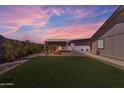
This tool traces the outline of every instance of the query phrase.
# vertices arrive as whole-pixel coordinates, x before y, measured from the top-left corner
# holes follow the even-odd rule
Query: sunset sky
[[[25,40],[30,40],[31,42],[40,43],[44,43],[42,42],[46,39],[77,39],[90,38],[98,29],[112,14],[118,7],[119,6],[82,6],[77,5],[73,6],[32,6],[26,5],[28,6],[0,6],[0,34],[8,38],[20,40],[24,41]]]

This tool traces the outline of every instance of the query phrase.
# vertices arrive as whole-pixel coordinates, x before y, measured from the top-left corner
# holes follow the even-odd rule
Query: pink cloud
[[[17,7],[19,6],[15,7],[16,6],[12,7],[11,8],[8,12],[0,12],[0,17],[2,17],[6,20],[1,20],[1,23],[4,24],[11,24],[15,25],[12,30],[4,32],[3,36],[4,34],[5,36],[13,33],[16,32],[17,29],[23,25],[33,25],[37,27],[38,29],[43,26],[47,24],[49,20],[50,16],[54,15],[58,15],[59,16],[63,14],[69,13],[71,13],[69,14],[73,16],[70,18],[74,18],[78,19],[82,17],[85,17],[91,13],[91,11],[87,11],[82,9],[76,8],[72,11],[71,8],[67,8],[65,12],[63,9],[59,8],[52,7],[52,6],[45,10],[40,6],[29,6]]]
[[[98,28],[102,25],[104,21],[99,21],[101,22],[97,22],[93,24],[82,25],[78,25],[63,27],[63,26],[50,29],[48,29],[44,31],[44,35],[42,36],[41,37],[39,32],[39,37],[36,38],[38,39],[36,39],[38,42],[39,43],[43,42],[44,40],[54,38],[54,39],[57,38],[55,39],[59,38],[60,40],[60,38],[69,39],[76,39],[89,38],[96,32]]]
[[[46,16],[47,16],[45,11],[43,10],[41,10],[43,9],[38,6],[24,6],[20,7],[16,6],[18,7],[11,7],[11,11],[9,12],[13,12],[16,14],[14,15],[10,15],[12,16],[8,15],[8,16],[16,18],[16,19],[21,18],[35,18],[39,17],[42,18],[46,18]]]
[[[2,35],[6,37],[7,37],[7,35],[15,32],[17,30],[11,29],[13,30],[9,30],[7,31],[1,32],[1,36]]]
[[[11,10],[7,12],[0,12],[0,17],[2,17],[6,20],[1,20],[2,25],[3,24],[13,24],[15,27],[10,32],[8,31],[5,32],[5,35],[10,34],[16,31],[15,29],[17,29],[23,25],[33,25],[37,27],[40,27],[45,25],[46,24],[47,24],[49,16],[46,11],[42,10],[43,9],[37,6],[32,6],[34,7],[28,6],[30,7],[11,7]],[[5,25],[7,26],[9,25]]]
[[[47,9],[46,10],[41,7],[37,6],[25,6],[23,7],[15,7],[11,8],[11,11],[5,12],[0,12],[0,17],[2,17],[5,19],[1,20],[2,25],[3,24],[11,24],[9,25],[3,25],[3,26],[10,28],[10,30],[3,32],[0,33],[5,36],[14,39],[23,40],[29,40],[33,42],[40,43],[44,41],[45,39],[56,38],[73,39],[87,38],[91,37],[104,22],[105,21],[102,21],[90,24],[82,24],[78,25],[78,24],[67,26],[62,26],[54,28],[52,28],[44,30],[39,29],[44,26],[48,23],[49,19],[52,15],[55,15],[60,16],[64,14],[64,15],[68,13],[70,17],[70,19],[77,19],[84,18],[92,14],[94,12],[90,10],[89,11],[84,9],[77,8],[71,9],[72,8],[67,8],[64,10],[60,8],[50,7]],[[18,29],[19,28],[24,25],[32,25],[36,27],[37,28],[32,31],[22,33],[24,34],[15,33]],[[107,12],[108,11],[104,11],[103,13]],[[9,26],[12,24],[14,26]]]
[[[78,9],[75,9],[73,13],[74,15],[72,18],[76,19],[88,17],[87,16],[93,13],[92,12],[90,9],[89,11],[77,8]]]
[[[50,16],[54,15],[58,15],[58,16],[62,14],[63,13],[65,12],[62,9],[51,7],[45,10],[43,10],[41,6],[29,6],[17,7],[19,6],[15,7],[16,6],[12,7],[11,8],[8,12],[0,12],[0,17],[2,17],[6,20],[1,20],[2,25],[3,24],[11,24],[9,25],[13,24],[13,26],[14,26],[12,30],[7,31],[3,33],[1,33],[2,35],[7,36],[10,34],[15,33],[18,28],[24,25],[32,25],[36,27],[37,29],[38,27],[37,32],[39,29],[39,28],[47,24],[49,20]],[[7,28],[8,25],[6,25]]]
[[[64,13],[65,13],[62,9],[58,8],[51,7],[47,10],[51,15],[55,15],[59,16],[63,14]]]
[[[25,41],[25,40],[29,40],[36,43],[42,43],[45,41],[43,40],[49,39],[53,39],[51,38],[58,39],[69,39],[67,40],[73,39],[77,39],[90,38],[97,30],[104,22],[105,21],[102,21],[98,22],[90,24],[78,25],[68,26],[64,27],[66,26],[55,27],[57,28],[52,28],[45,30],[41,30],[37,29],[32,31],[23,33],[23,35],[19,35],[19,34],[12,36],[13,39],[17,39]]]

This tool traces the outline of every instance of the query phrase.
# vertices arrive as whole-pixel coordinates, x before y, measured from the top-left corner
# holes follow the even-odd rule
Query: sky
[[[103,6],[104,5],[89,5],[91,6],[85,5],[62,5],[54,6],[40,5],[42,6],[34,5],[19,5],[15,6],[13,5],[9,6],[1,5],[0,8],[0,35],[2,35],[6,37],[7,38],[14,39],[22,41],[29,40],[30,42],[39,43],[39,44],[44,42],[44,40],[49,39],[65,39],[69,40],[76,39],[90,38],[101,26],[113,13],[119,6],[111,5],[112,6],[107,5]]]

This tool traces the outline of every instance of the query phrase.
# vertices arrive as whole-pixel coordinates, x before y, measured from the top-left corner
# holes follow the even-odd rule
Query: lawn
[[[0,86],[1,87],[29,87],[48,88],[75,88],[94,87],[124,87],[124,71],[122,71],[111,66],[107,65],[103,63],[87,57],[68,57],[51,57],[45,56],[47,57],[37,57],[33,58],[29,61],[15,68],[0,76],[0,83],[14,83],[14,85],[12,86]]]

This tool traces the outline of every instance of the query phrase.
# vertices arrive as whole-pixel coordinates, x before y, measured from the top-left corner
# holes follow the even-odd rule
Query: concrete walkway
[[[124,61],[114,59],[110,58],[97,55],[94,55],[90,53],[83,53],[86,55],[90,57],[105,63],[117,68],[122,69],[120,70],[124,70]]]

